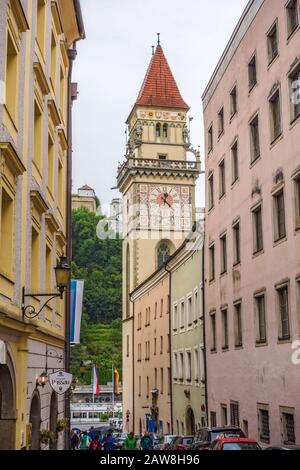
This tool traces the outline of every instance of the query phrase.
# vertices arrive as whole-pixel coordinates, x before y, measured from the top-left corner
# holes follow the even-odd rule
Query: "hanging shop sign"
[[[58,394],[64,394],[70,387],[72,383],[72,378],[73,378],[72,374],[66,372],[62,370],[59,371],[51,374],[49,374],[49,381],[50,385],[54,391]]]

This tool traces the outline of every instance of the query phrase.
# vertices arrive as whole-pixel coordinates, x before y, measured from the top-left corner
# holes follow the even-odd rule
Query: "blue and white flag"
[[[84,281],[82,280],[71,280],[71,308],[70,331],[70,344],[79,344],[80,342],[81,316],[82,318],[82,305],[83,299]]]

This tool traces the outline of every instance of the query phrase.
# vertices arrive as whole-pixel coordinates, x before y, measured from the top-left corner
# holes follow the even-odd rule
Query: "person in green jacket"
[[[124,443],[124,449],[127,450],[136,450],[137,446],[137,440],[134,435],[133,432],[130,432],[127,436],[127,437]]]
[[[91,438],[88,435],[87,431],[84,431],[81,436],[80,439],[80,450],[88,450],[91,442]]]

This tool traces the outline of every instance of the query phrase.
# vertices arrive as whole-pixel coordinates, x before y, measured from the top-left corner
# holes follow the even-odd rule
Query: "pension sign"
[[[51,374],[49,374],[49,381],[50,385],[54,391],[58,394],[64,394],[70,387],[72,383],[72,378],[73,378],[72,374],[66,372],[62,370],[59,371]]]

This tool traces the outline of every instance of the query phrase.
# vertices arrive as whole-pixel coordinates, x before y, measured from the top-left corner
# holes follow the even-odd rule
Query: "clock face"
[[[149,198],[150,205],[159,207],[161,209],[167,208],[171,209],[175,207],[176,205],[180,203],[180,197],[178,193],[174,187],[162,186],[157,186],[151,190]]]
[[[186,186],[170,185],[141,184],[139,187],[139,202],[140,228],[160,229],[183,230],[187,230],[191,222],[191,195],[190,188]]]

